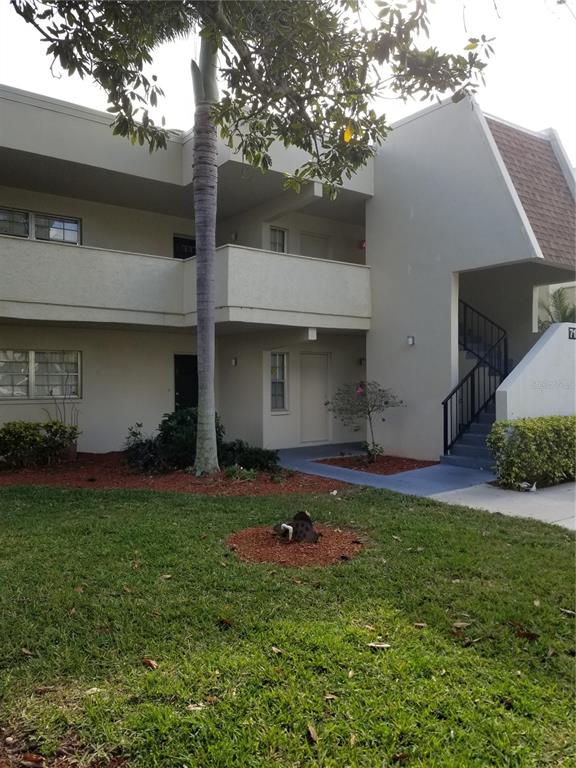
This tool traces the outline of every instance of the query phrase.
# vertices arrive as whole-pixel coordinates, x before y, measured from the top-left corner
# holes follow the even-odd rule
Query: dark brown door
[[[175,385],[175,410],[191,407],[197,407],[198,403],[198,376],[197,355],[174,355]]]

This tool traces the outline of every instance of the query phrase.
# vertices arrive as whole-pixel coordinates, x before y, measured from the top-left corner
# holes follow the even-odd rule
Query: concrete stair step
[[[495,419],[495,414],[493,411],[492,413],[488,412],[483,412],[476,417],[475,423],[482,424],[490,425],[494,423]]]
[[[488,433],[474,433],[467,430],[458,440],[458,444],[465,445],[475,446],[480,447],[486,447],[486,440]]]
[[[492,455],[489,449],[486,446],[463,444],[459,439],[452,448],[451,451],[451,455],[456,456],[460,456],[474,458],[487,462],[492,462]]]
[[[454,466],[458,466],[473,469],[490,470],[493,463],[493,459],[487,460],[457,455],[444,455],[440,457],[440,463]]]
[[[467,434],[480,435],[487,436],[491,430],[492,422],[485,422],[481,423],[475,422],[470,425]]]

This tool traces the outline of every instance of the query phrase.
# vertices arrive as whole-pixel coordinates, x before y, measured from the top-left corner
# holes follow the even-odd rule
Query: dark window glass
[[[29,233],[29,218],[28,213],[4,209],[0,209],[0,234],[22,237],[28,237]]]
[[[287,357],[285,353],[271,353],[271,410],[286,410],[286,359]]]
[[[185,259],[193,257],[196,255],[196,240],[190,237],[174,236],[173,241],[173,252],[174,258]]]
[[[35,236],[37,239],[79,244],[79,220],[65,219],[57,217],[43,216],[35,214]]]

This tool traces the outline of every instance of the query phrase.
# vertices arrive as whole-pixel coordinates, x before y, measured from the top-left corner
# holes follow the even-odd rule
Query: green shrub
[[[228,466],[224,469],[224,477],[231,479],[245,481],[253,481],[257,479],[257,470],[253,469],[249,469],[235,464],[234,465]]]
[[[196,453],[197,423],[197,408],[186,408],[164,415],[158,429],[158,446],[160,454],[168,466],[175,468],[188,468],[194,465]],[[217,446],[222,444],[224,429],[217,415],[216,418]]]
[[[141,422],[129,427],[128,435],[124,445],[125,457],[128,464],[139,472],[148,473],[160,473],[175,469],[185,469],[194,466],[196,451],[197,427],[197,410],[193,408],[185,408],[164,415],[158,427],[158,434],[154,436],[144,434]],[[217,415],[216,422],[218,448],[221,448],[224,429]]]
[[[0,466],[11,468],[30,467],[59,462],[66,458],[70,447],[74,445],[76,440],[80,433],[76,426],[70,426],[56,420],[43,423],[19,421],[7,422],[0,429]]]
[[[222,466],[232,466],[237,465],[247,469],[263,472],[274,472],[279,470],[278,460],[278,452],[274,450],[266,449],[250,445],[243,441],[238,439],[227,443],[222,443],[219,449],[219,460]]]
[[[497,476],[501,484],[507,487],[516,488],[523,482],[536,483],[537,487],[545,487],[576,479],[576,416],[551,416],[495,422],[486,443],[495,456]]]
[[[138,423],[129,427],[128,436],[125,441],[124,450],[125,459],[130,466],[139,472],[147,474],[157,474],[167,471],[170,467],[167,465],[160,452],[158,438],[144,434],[142,423]]]
[[[142,429],[142,423],[138,423],[130,427],[124,446],[126,462],[140,473],[160,473],[175,469],[186,469],[194,466],[196,451],[197,425],[197,412],[195,408],[187,408],[164,415],[156,436],[146,435]],[[229,467],[258,472],[279,472],[278,452],[253,446],[241,440],[223,443],[224,427],[217,416],[217,442],[219,462],[222,467]],[[237,479],[254,479],[245,477]]]
[[[49,462],[54,460],[58,461],[66,457],[71,447],[75,446],[76,441],[80,434],[78,427],[74,425],[68,425],[58,420],[52,420],[43,424],[45,448],[47,453],[47,457]]]

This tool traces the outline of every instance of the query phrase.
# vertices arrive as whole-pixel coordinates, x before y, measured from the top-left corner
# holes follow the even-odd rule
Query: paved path
[[[576,529],[575,516],[576,484],[571,483],[530,493],[524,493],[500,489],[489,484],[495,478],[491,472],[439,464],[434,466],[400,473],[395,475],[380,475],[318,463],[318,459],[347,455],[362,454],[359,443],[349,443],[280,450],[280,462],[283,467],[309,474],[316,475],[353,484],[394,491],[405,494],[432,498],[439,501],[466,506],[519,517],[526,517],[560,525],[572,529]]]
[[[341,455],[364,454],[358,443],[349,443],[280,450],[280,462],[283,467],[348,483],[382,489],[386,489],[410,495],[426,496],[468,487],[493,480],[494,476],[488,471],[463,468],[442,464],[392,475],[376,474],[318,463],[318,459],[334,457]]]
[[[566,483],[561,485],[525,493],[501,489],[491,485],[483,484],[471,487],[431,495],[435,500],[496,512],[515,517],[525,517],[560,525],[576,531],[576,483]]]

